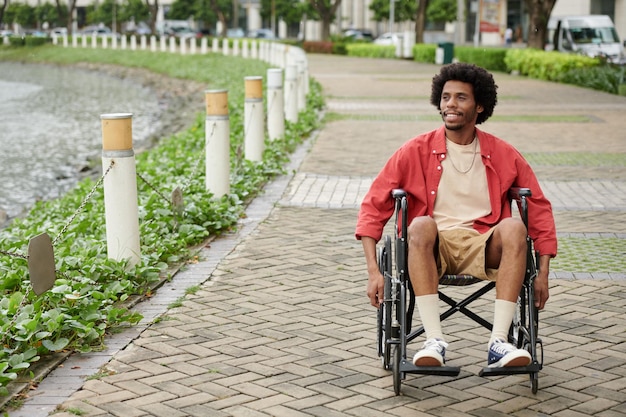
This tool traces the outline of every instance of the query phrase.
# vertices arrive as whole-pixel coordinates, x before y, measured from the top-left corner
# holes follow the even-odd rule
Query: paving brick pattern
[[[626,416],[626,280],[594,279],[552,279],[549,305],[540,315],[540,334],[544,344],[544,366],[539,379],[539,393],[532,395],[527,376],[477,377],[486,360],[487,332],[467,319],[454,316],[443,323],[450,342],[448,361],[463,368],[458,378],[407,375],[400,397],[394,395],[391,373],[383,370],[375,348],[375,311],[368,304],[365,294],[366,277],[361,247],[352,235],[359,201],[378,169],[398,144],[437,122],[367,122],[347,120],[328,123],[302,154],[303,160],[295,176],[279,179],[280,185],[254,204],[240,235],[227,237],[225,249],[218,241],[202,251],[203,259],[179,273],[172,282],[202,282],[199,292],[185,296],[181,306],[150,315],[105,362],[98,378],[83,381],[71,395],[61,391],[64,378],[89,375],[81,366],[67,366],[42,383],[26,405],[9,415],[35,417],[62,402],[56,416],[197,416],[201,417],[246,416],[447,416]],[[503,113],[560,114],[589,114],[602,122],[581,125],[520,123],[505,130],[522,151],[553,152],[555,141],[546,141],[545,132],[558,132],[567,151],[582,152],[608,148],[626,154],[619,118],[606,117],[608,113],[626,109],[626,99],[581,89],[500,75]],[[310,56],[310,71],[332,98],[329,111],[352,111],[357,104],[363,112],[427,112],[428,85],[437,67],[409,62]],[[560,234],[608,233],[624,239],[625,186],[623,178],[595,181],[579,169],[572,182],[540,177],[547,193],[554,199]],[[476,311],[490,318],[493,293],[478,301]],[[406,96],[421,97],[414,110],[407,106]],[[495,122],[484,129],[495,131],[504,128]],[[385,109],[381,99],[397,103]],[[460,296],[469,289],[454,289]],[[78,364],[76,355],[68,363]]]

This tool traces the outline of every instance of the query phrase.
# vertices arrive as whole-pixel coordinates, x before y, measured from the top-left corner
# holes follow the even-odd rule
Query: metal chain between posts
[[[84,208],[86,204],[90,201],[96,191],[100,186],[103,182],[106,176],[114,166],[115,162],[112,159],[110,165],[97,182],[92,189],[81,203],[75,212],[52,242],[53,247],[57,242],[65,233],[69,227],[78,215]]]
[[[142,174],[137,173],[137,177],[142,181],[150,188],[161,198],[166,201],[166,202],[171,203],[170,199],[169,199],[163,194],[151,183],[141,175]]]
[[[191,174],[187,179],[185,183],[184,183],[181,192],[185,192],[191,183],[192,179],[195,178],[199,167],[200,167],[200,162],[204,159],[205,155],[205,149],[203,148],[196,160],[195,164],[192,170]],[[213,128],[212,134],[215,130],[216,123],[214,123]]]

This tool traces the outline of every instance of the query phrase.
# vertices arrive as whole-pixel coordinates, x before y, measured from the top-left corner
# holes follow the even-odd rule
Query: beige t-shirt
[[[459,145],[446,139],[447,151],[446,157],[441,162],[443,170],[435,202],[433,217],[440,231],[458,228],[473,229],[472,225],[475,219],[483,217],[491,213],[491,208],[485,168],[480,156],[480,144],[477,137],[470,145]]]

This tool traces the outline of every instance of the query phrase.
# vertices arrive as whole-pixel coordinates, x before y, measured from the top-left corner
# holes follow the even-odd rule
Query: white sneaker
[[[518,349],[513,345],[497,338],[490,346],[488,352],[488,368],[511,367],[520,367],[529,365],[532,359],[530,353],[523,349]]]
[[[416,366],[432,367],[443,366],[445,362],[445,354],[448,344],[440,339],[428,339],[423,345],[422,349],[416,353],[413,359],[413,364]]]

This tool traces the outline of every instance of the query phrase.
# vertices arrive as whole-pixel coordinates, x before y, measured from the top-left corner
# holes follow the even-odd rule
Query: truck
[[[606,15],[588,15],[586,16],[575,16],[551,17],[548,24],[548,38],[546,44],[546,50],[582,54],[592,57],[603,57],[609,62],[617,64],[625,64],[624,46],[621,42],[611,18]]]

